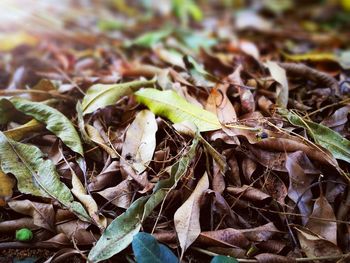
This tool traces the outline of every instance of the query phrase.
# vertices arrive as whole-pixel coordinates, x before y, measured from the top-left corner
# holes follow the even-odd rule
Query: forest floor
[[[196,1],[192,0],[142,1],[64,1],[55,7],[45,1],[5,0],[0,4],[3,14],[0,25],[0,262],[212,262],[217,263],[252,262],[350,262],[350,132],[349,128],[350,92],[350,1],[250,1],[250,6],[238,1]]]

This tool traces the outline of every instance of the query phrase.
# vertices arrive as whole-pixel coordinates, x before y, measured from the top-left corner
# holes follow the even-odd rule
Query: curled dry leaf
[[[215,88],[211,89],[207,102],[205,109],[217,115],[217,116],[221,124],[233,123],[237,121],[237,115],[235,110],[232,104],[226,94],[229,86],[228,84],[218,84]]]
[[[54,232],[55,228],[54,226],[55,222],[55,212],[52,204],[48,204],[35,202],[32,202],[28,200],[15,200],[8,203],[9,207],[13,210],[19,213],[30,216],[33,218],[33,222],[36,226],[41,227],[50,231]]]
[[[254,112],[255,110],[255,103],[253,95],[250,90],[246,87],[245,86],[242,80],[240,75],[242,70],[242,65],[239,65],[236,69],[232,74],[228,76],[228,79],[231,84],[235,85],[238,90],[241,102],[241,106],[244,113]]]
[[[181,258],[183,257],[184,253],[191,244],[196,240],[200,233],[201,229],[199,220],[200,212],[200,201],[204,193],[209,187],[209,180],[206,172],[199,181],[196,187],[190,196],[174,214],[174,222],[181,249],[182,249]]]
[[[94,127],[92,125],[86,124],[85,127],[88,137],[91,141],[95,143],[99,146],[111,156],[112,158],[116,158],[117,156],[115,151],[110,147],[109,147],[103,139],[98,130]]]
[[[116,186],[104,189],[104,190],[98,192],[96,193],[102,196],[116,206],[119,207],[126,209],[130,206],[132,199],[133,194],[132,189],[132,184],[130,180],[126,179],[120,183]]]
[[[317,198],[314,204],[313,211],[309,220],[305,226],[310,229],[313,233],[317,234],[322,237],[336,245],[337,245],[337,224],[335,215],[331,205],[330,205],[325,197],[322,195],[318,198]],[[322,219],[331,220],[327,221],[322,220]],[[319,217],[321,220],[318,220]]]
[[[34,219],[29,217],[24,217],[14,220],[9,220],[1,222],[0,223],[0,233],[9,233],[14,232],[19,229],[23,228],[27,228],[33,230],[41,228],[39,227],[35,224],[34,223]]]
[[[257,227],[249,229],[240,229],[239,231],[244,234],[245,237],[251,241],[257,242],[266,241],[270,239],[273,236],[278,233],[282,233],[275,227],[275,225],[271,222],[264,225]]]
[[[272,61],[268,61],[264,64],[269,70],[272,77],[279,84],[279,88],[277,89],[277,93],[276,104],[284,108],[286,108],[288,103],[289,93],[289,89],[288,82],[285,69],[284,69],[277,63]]]
[[[224,229],[213,231],[207,231],[201,232],[199,237],[198,237],[197,241],[205,245],[210,246],[223,246],[221,245],[230,246],[235,246],[239,247],[244,248],[248,247],[250,243],[248,239],[245,236],[245,235],[238,230],[231,228],[226,228],[228,229]]]
[[[289,198],[293,200],[298,207],[300,212],[303,216],[301,220],[302,220],[303,224],[306,224],[307,218],[311,213],[312,207],[311,209],[312,201],[312,193],[309,187],[311,183],[315,177],[310,175],[305,174],[303,167],[301,167],[297,160],[292,156],[288,156],[286,162],[286,169],[288,170],[290,183],[289,182],[288,194]]]
[[[230,186],[226,188],[226,190],[234,195],[254,201],[262,201],[267,199],[271,199],[270,195],[267,194],[260,190],[255,188],[248,185],[244,185],[240,187],[234,187]]]
[[[300,227],[294,227],[297,233],[298,238],[302,249],[307,256],[308,257],[315,257],[330,256],[341,255],[342,253],[340,249],[333,243],[327,240],[316,234],[304,227],[298,226]]]

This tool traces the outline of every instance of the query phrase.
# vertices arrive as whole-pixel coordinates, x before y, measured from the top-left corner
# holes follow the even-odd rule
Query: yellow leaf
[[[5,205],[6,203],[6,199],[10,198],[12,195],[12,188],[13,188],[15,184],[15,180],[11,177],[7,175],[2,171],[0,169],[0,206]]]
[[[325,61],[329,61],[338,62],[337,56],[335,54],[331,53],[314,53],[296,54],[292,54],[282,53],[282,55],[286,58],[291,61],[297,62],[302,61],[309,61],[316,62]]]
[[[0,52],[6,52],[10,51],[20,45],[26,45],[33,46],[37,44],[39,40],[35,37],[27,33],[23,32],[16,32],[18,33],[13,33],[7,34],[9,33],[4,34],[0,34]]]
[[[4,132],[5,135],[10,138],[17,141],[21,140],[22,138],[26,136],[26,134],[42,130],[44,127],[44,125],[36,120],[37,119],[32,119],[32,120],[22,125],[12,129],[5,131]]]

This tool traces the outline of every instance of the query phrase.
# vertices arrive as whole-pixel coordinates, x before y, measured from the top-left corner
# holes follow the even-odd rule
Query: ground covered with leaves
[[[17,11],[17,19],[0,26],[0,217],[0,262],[17,262],[25,257],[28,262],[229,262],[350,262],[350,200],[349,183],[350,143],[349,139],[350,83],[350,1],[250,1],[249,6],[240,1],[105,1],[103,5],[98,1],[63,1],[60,6],[48,6],[42,1],[31,7],[30,0],[4,1],[4,14]]]

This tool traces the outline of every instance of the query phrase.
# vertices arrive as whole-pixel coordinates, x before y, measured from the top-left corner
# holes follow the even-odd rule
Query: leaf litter
[[[92,1],[72,3],[62,1],[63,14],[53,8],[52,19],[47,18],[48,10],[40,1],[23,23],[13,22],[11,29],[4,21],[0,26],[0,261],[8,256],[7,251],[49,249],[51,254],[43,253],[34,259],[49,262],[64,262],[71,257],[81,262],[236,262],[347,262],[350,254],[349,164],[350,160],[349,105],[350,76],[349,71],[349,8],[344,1],[325,1],[321,4],[304,4],[308,14],[301,13],[298,4],[292,1],[263,1],[253,7],[240,1],[195,1],[169,0],[160,2],[112,0],[103,4]],[[25,242],[16,241],[16,232],[26,228],[33,235]],[[0,5],[21,13],[20,3],[27,0],[17,0]],[[329,12],[335,16],[322,17],[319,12]]]

